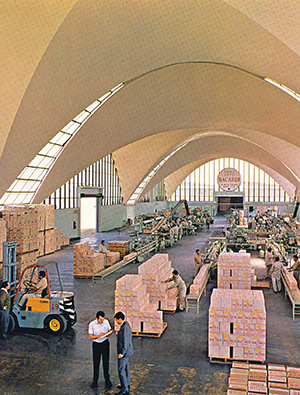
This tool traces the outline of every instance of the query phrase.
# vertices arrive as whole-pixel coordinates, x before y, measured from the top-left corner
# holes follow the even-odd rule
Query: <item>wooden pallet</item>
[[[270,288],[270,283],[267,281],[256,281],[255,283],[251,283],[251,288]]]
[[[254,363],[264,364],[265,361],[251,360],[240,359],[232,358],[211,357],[210,357],[210,363],[228,364],[232,364],[234,362],[249,363],[253,364]]]
[[[161,332],[159,333],[143,332],[132,332],[132,336],[147,337],[149,337],[160,338],[163,333],[167,327],[167,323],[165,321],[163,324],[163,328]]]
[[[83,274],[74,274],[73,276],[74,278],[83,279],[91,279],[93,277],[93,273],[87,273]]]

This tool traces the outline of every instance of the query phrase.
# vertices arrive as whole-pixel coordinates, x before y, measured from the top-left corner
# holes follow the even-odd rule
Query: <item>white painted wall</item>
[[[80,237],[80,213],[78,208],[76,209],[59,209],[55,210],[55,227],[61,228],[60,229],[64,236],[67,236],[71,238],[76,238]],[[75,229],[73,228],[76,227]]]
[[[100,206],[99,209],[99,232],[107,231],[124,226],[126,219],[126,209],[125,205],[113,205],[111,206]]]
[[[132,219],[137,216],[144,214],[154,213],[156,209],[158,211],[167,209],[169,206],[169,202],[165,201],[161,201],[163,202],[158,202],[138,203],[133,206],[130,205],[126,206],[126,214],[127,218],[131,218]]]

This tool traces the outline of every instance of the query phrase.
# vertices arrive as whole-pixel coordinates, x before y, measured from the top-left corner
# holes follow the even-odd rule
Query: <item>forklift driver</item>
[[[47,286],[47,282],[46,275],[45,271],[40,271],[38,275],[39,280],[37,284],[33,283],[33,282],[31,283],[36,285],[27,285],[26,283],[26,292],[22,297],[19,303],[20,308],[24,307],[25,309],[26,302],[28,298],[40,298],[42,294],[42,292]]]

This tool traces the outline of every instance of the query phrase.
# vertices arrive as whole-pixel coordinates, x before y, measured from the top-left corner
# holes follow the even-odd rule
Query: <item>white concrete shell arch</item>
[[[2,55],[0,61],[1,68],[0,101],[2,110],[0,114],[0,197],[20,173],[43,147],[72,119],[96,99],[123,81],[129,81],[146,73],[146,76],[129,85],[104,107],[82,130],[57,161],[36,196],[35,201],[39,202],[79,171],[105,155],[146,137],[161,133],[183,133],[182,140],[195,131],[211,129],[231,132],[238,130],[274,136],[280,141],[276,148],[285,156],[284,162],[289,169],[288,160],[295,158],[294,171],[298,175],[299,104],[282,92],[253,76],[269,77],[300,93],[300,57],[299,28],[300,0],[282,3],[269,0],[242,1],[238,0],[114,0],[106,1],[72,0],[52,0],[33,2],[28,8],[28,0],[7,0],[1,4],[0,22]],[[227,67],[209,65],[193,66],[188,62],[205,62],[229,65],[250,72],[252,76]],[[142,178],[133,178],[123,190],[127,195]],[[158,146],[153,146],[153,156],[157,155]],[[119,172],[126,172],[126,167],[122,169],[119,161]],[[148,73],[159,68],[158,73]],[[175,67],[163,67],[180,63]]]

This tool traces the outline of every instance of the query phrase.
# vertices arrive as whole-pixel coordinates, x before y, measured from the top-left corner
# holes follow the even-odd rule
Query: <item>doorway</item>
[[[242,210],[243,208],[243,196],[224,196],[220,197],[219,195],[218,200],[218,214],[229,214],[231,211],[231,209],[238,209]]]
[[[80,216],[81,232],[81,236],[84,236],[90,234],[96,233],[97,225],[97,198],[95,197],[81,197],[80,202]]]

